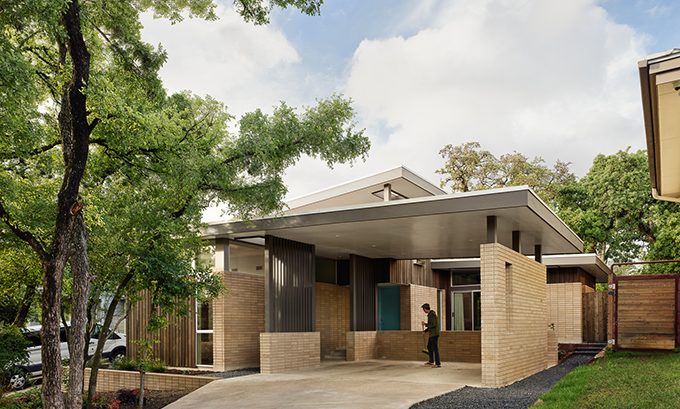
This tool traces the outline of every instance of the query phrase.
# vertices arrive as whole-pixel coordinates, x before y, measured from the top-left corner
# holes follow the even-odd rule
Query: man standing
[[[438,318],[436,313],[431,309],[429,304],[425,302],[421,307],[427,315],[427,322],[422,321],[425,326],[424,331],[429,332],[428,346],[429,356],[429,361],[424,364],[429,365],[435,368],[441,368],[440,355],[438,346],[438,342],[440,334],[440,327]]]

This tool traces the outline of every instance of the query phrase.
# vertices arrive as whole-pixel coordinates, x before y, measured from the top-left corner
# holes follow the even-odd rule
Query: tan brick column
[[[547,368],[547,350],[548,340],[546,267],[498,243],[482,244],[480,249],[481,261],[482,375],[483,386],[496,387],[507,385]]]

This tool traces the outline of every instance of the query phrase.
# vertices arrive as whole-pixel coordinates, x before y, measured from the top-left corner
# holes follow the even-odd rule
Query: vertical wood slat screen
[[[137,358],[139,351],[139,346],[135,341],[142,339],[158,341],[153,344],[154,357],[159,359],[169,366],[186,367],[196,367],[196,338],[195,315],[195,300],[187,301],[189,309],[187,316],[180,316],[176,314],[167,315],[167,325],[155,333],[148,331],[148,323],[152,313],[151,294],[147,289],[140,294],[140,299],[132,305],[126,322],[127,338],[127,356]]]
[[[422,260],[422,263],[416,264],[412,260],[409,259],[405,260],[390,260],[390,283],[407,284],[413,284],[430,287],[437,287],[437,283],[435,281],[434,273],[431,267],[431,260]]]

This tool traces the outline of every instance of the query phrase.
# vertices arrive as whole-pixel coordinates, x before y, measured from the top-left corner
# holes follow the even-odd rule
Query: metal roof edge
[[[375,184],[384,183],[400,177],[412,183],[419,188],[434,195],[441,195],[446,194],[446,192],[410,169],[402,165],[377,172],[334,185],[300,196],[290,199],[286,203],[289,209],[293,209],[311,204],[338,196],[354,192]],[[372,180],[381,176],[383,180]]]

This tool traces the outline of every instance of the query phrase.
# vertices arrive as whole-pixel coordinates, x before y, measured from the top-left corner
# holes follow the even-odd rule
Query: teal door
[[[378,330],[400,330],[400,286],[396,285],[392,286],[378,286]]]

